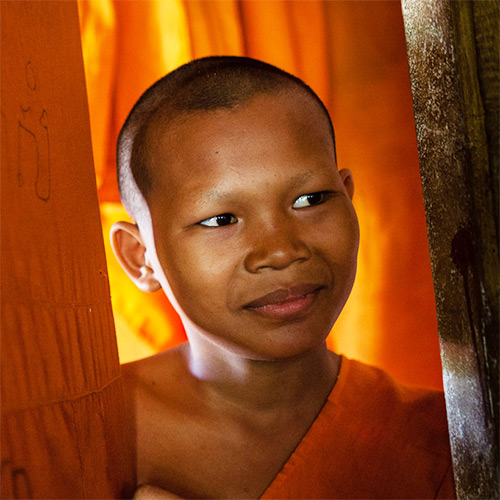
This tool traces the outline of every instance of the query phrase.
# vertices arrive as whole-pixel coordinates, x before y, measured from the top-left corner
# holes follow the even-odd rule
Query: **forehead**
[[[180,114],[169,120],[160,114],[151,122],[148,132],[148,144],[151,159],[150,166],[153,182],[153,192],[157,187],[166,188],[166,184],[189,184],[200,176],[201,180],[209,173],[211,167],[225,165],[227,176],[241,168],[260,164],[268,170],[275,168],[277,158],[281,162],[296,162],[298,157],[310,157],[312,162],[315,156],[328,157],[332,168],[334,163],[334,147],[329,122],[319,104],[303,91],[286,91],[275,95],[261,94],[232,108],[209,111],[199,111]]]

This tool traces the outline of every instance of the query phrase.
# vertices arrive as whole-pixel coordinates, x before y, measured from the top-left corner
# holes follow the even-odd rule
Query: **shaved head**
[[[135,104],[120,132],[117,145],[117,174],[119,191],[122,201],[130,216],[135,220],[141,219],[140,214],[145,208],[154,179],[152,160],[154,150],[152,137],[169,127],[175,127],[175,123],[191,115],[224,109],[232,109],[262,94],[273,95],[296,92],[307,95],[317,103],[319,111],[323,117],[332,137],[332,146],[335,150],[334,132],[330,117],[325,106],[312,89],[299,79],[269,64],[245,57],[223,56],[216,56],[199,59],[184,65],[162,78],[148,89]]]

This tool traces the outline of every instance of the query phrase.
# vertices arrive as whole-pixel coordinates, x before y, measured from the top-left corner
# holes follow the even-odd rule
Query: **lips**
[[[302,284],[286,289],[279,289],[263,296],[251,302],[244,306],[245,309],[258,313],[265,316],[279,318],[301,315],[307,312],[315,300],[318,292],[325,287],[317,284]]]

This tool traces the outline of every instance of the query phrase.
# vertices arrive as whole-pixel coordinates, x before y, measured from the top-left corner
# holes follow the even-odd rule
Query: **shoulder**
[[[442,447],[447,451],[449,446],[446,411],[443,391],[404,385],[399,383],[381,369],[348,359],[343,359],[344,366],[341,370],[339,378],[343,376],[346,380],[338,380],[343,384],[339,396],[340,404],[347,405],[360,417],[369,418],[372,422],[392,431],[392,435],[401,439],[411,439],[417,446],[428,446],[435,451],[438,443],[435,438],[442,437]]]
[[[160,371],[162,375],[176,367],[179,363],[183,363],[185,357],[184,353],[186,348],[186,344],[181,344],[181,345],[158,354],[121,365],[121,369],[122,375],[126,378],[141,378],[151,376],[156,372]]]
[[[183,470],[179,467],[185,463],[187,444],[193,432],[193,422],[196,418],[198,399],[187,370],[186,349],[182,345],[152,357],[122,365],[122,375],[127,411],[129,437],[135,445],[136,472],[138,484],[147,483],[156,485],[171,491],[178,487],[178,478],[182,478]]]
[[[121,373],[126,397],[143,398],[148,394],[162,395],[168,399],[175,398],[175,393],[179,392],[188,377],[186,366],[185,343],[174,348],[149,357],[125,364],[121,365]]]
[[[267,498],[286,498],[281,495],[282,490],[296,498],[301,494],[308,495],[313,491],[316,498],[419,498],[454,497],[451,475],[451,460],[443,393],[433,390],[407,387],[398,383],[382,370],[343,357],[337,381],[325,405],[308,433],[268,493]]]
[[[169,416],[173,422],[180,414],[186,414],[192,410],[194,397],[192,379],[187,368],[186,349],[184,344],[177,347],[147,358],[130,363],[122,365],[121,369],[125,400],[129,413],[134,419],[134,425],[138,433],[149,427],[149,432],[164,425],[164,417]]]
[[[451,456],[445,402],[443,392],[431,389],[406,386],[397,382],[389,375],[380,369],[347,359],[344,373],[345,377],[343,395],[338,403],[345,408],[344,416],[352,436],[362,437],[363,450],[359,450],[360,461],[365,460],[370,464],[370,473],[373,473],[373,483],[385,484],[383,494],[389,497],[398,496],[403,498],[435,496],[451,471]],[[391,471],[388,477],[386,471]]]

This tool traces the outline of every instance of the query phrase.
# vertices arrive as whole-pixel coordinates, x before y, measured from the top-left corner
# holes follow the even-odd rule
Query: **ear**
[[[353,199],[354,192],[354,188],[353,177],[351,171],[347,169],[343,169],[339,171],[339,172],[345,188],[351,200]]]
[[[116,257],[123,269],[140,290],[147,292],[153,292],[158,290],[162,287],[155,276],[154,271],[149,262],[145,246],[137,225],[127,222],[121,221],[116,223],[111,227],[110,234],[112,248]]]

